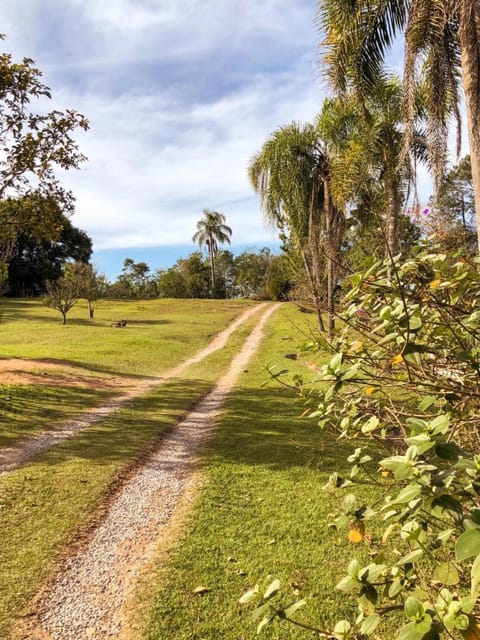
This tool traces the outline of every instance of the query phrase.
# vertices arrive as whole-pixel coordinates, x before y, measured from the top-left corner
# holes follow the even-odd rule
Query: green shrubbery
[[[468,259],[423,252],[410,259],[374,263],[365,271],[351,276],[344,301],[339,332],[331,343],[309,343],[308,349],[328,348],[335,354],[320,373],[318,388],[303,391],[313,416],[322,428],[333,430],[339,438],[356,442],[347,467],[332,475],[325,489],[348,491],[331,526],[347,528],[351,544],[369,541],[372,559],[363,567],[353,556],[346,572],[339,574],[337,588],[358,599],[357,620],[340,620],[333,630],[317,630],[339,640],[383,637],[381,630],[387,617],[401,640],[468,637],[480,637],[476,603],[480,592],[480,460],[479,447],[480,287],[479,258]],[[275,583],[262,594],[256,587],[243,600],[262,599],[259,615],[259,630],[273,619],[288,619],[294,609],[271,605],[273,595],[278,598],[279,585]],[[358,485],[376,485],[380,498],[373,504],[365,504],[354,494]]]

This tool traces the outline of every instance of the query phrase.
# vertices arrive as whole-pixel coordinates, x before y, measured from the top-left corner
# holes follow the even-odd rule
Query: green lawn
[[[0,521],[0,566],[0,637],[7,637],[15,627],[14,621],[22,612],[51,569],[62,550],[74,537],[78,531],[84,529],[103,502],[116,481],[163,432],[177,423],[212,386],[216,380],[225,370],[230,360],[256,322],[255,316],[236,331],[223,349],[214,353],[202,362],[192,366],[181,377],[169,382],[110,415],[107,419],[37,456],[27,465],[16,471],[0,477],[0,505],[2,517]]]
[[[319,430],[314,421],[300,417],[304,408],[290,390],[275,383],[264,384],[269,378],[262,365],[275,365],[277,371],[286,367],[293,373],[302,372],[307,378],[315,375],[284,356],[296,351],[309,330],[311,318],[299,313],[293,306],[283,306],[268,323],[268,335],[259,355],[243,375],[239,386],[228,402],[204,461],[205,485],[190,516],[184,533],[165,570],[157,566],[157,585],[153,606],[142,637],[149,640],[244,640],[255,637],[256,624],[248,612],[238,605],[238,598],[250,587],[272,574],[280,578],[285,585],[286,601],[295,599],[297,589],[308,601],[308,607],[297,614],[299,619],[327,629],[342,616],[356,612],[356,604],[333,588],[347,566],[352,550],[345,530],[338,532],[328,527],[330,517],[338,508],[342,492],[326,493],[321,488],[330,473],[345,466],[345,459],[352,450],[352,445],[335,442]],[[265,638],[308,638],[313,636],[290,626],[274,626],[263,632]],[[370,549],[364,543],[353,552],[365,560]],[[200,597],[191,594],[199,584],[211,590]],[[144,593],[144,600],[152,597],[151,588]]]
[[[114,386],[103,388],[101,383],[111,377],[135,380],[158,374],[183,361],[208,343],[211,338],[251,305],[249,301],[177,300],[117,301],[99,301],[94,323],[88,320],[86,304],[81,300],[68,316],[68,325],[62,326],[60,314],[44,307],[39,300],[0,299],[0,327],[1,339],[0,357],[43,359],[60,367],[54,371],[55,385],[45,376],[45,384],[2,384],[0,378],[0,447],[14,444],[21,438],[47,429],[51,429],[81,414],[89,408],[122,392],[122,388]],[[111,320],[126,318],[129,324],[125,329],[111,328]],[[41,381],[41,374],[53,373],[39,363],[34,372]],[[64,386],[62,378],[79,382],[79,387]]]
[[[238,605],[239,596],[270,573],[282,579],[288,600],[298,592],[310,602],[298,619],[328,628],[338,618],[355,612],[356,604],[333,589],[353,552],[345,531],[337,532],[327,526],[343,495],[326,493],[320,490],[329,474],[345,465],[345,458],[353,447],[332,442],[310,419],[300,417],[304,408],[290,389],[269,381],[265,365],[313,378],[315,373],[288,357],[297,352],[302,341],[312,333],[314,317],[298,312],[294,305],[283,305],[270,320],[261,353],[246,368],[219,421],[218,429],[202,461],[206,481],[166,567],[161,561],[144,580],[149,586],[139,597],[139,613],[132,622],[132,640],[243,640],[254,638],[256,625],[248,611]],[[118,478],[156,441],[160,434],[177,423],[212,386],[257,320],[253,318],[230,338],[227,346],[165,385],[136,400],[75,437],[36,457],[29,465],[0,478],[0,564],[0,637],[14,637],[15,621],[28,606],[29,600],[47,577],[60,553],[89,524]],[[116,339],[131,350],[135,336],[108,327],[108,319],[127,316],[105,302],[104,326],[99,312],[95,326],[74,319],[64,328],[55,314],[28,301],[28,312],[41,317],[14,321],[5,314],[0,327],[7,328],[7,355],[14,355],[14,326],[27,334],[30,321],[39,340],[33,345],[16,344],[24,357],[38,357],[55,343],[44,326],[70,332],[76,343],[65,346],[67,361],[96,366],[90,338],[97,331],[106,334],[113,352]],[[191,301],[151,301],[150,312],[170,309],[171,319],[210,314],[208,323],[204,318],[183,334],[185,357],[205,344],[213,330],[245,308],[243,303],[219,305],[219,317],[207,303]],[[133,372],[124,353],[101,354],[97,370],[106,373],[117,364],[125,374],[152,375],[154,362],[139,363]],[[293,627],[274,626],[266,630],[264,638],[311,638]],[[150,324],[143,329],[152,340],[154,332],[172,326]],[[363,544],[353,550],[361,559],[367,559],[370,548]],[[147,303],[130,303],[129,319]],[[199,584],[211,590],[202,596],[191,595]],[[171,347],[169,363],[184,359]],[[42,323],[41,315],[51,313],[56,324]],[[45,407],[53,410],[54,403],[46,396]],[[185,341],[195,334],[196,348]],[[204,327],[201,338],[191,328]],[[85,397],[82,406],[86,407],[91,400]],[[140,348],[147,360],[152,355]],[[15,406],[22,417],[21,402]],[[82,353],[82,335],[86,355]]]
[[[61,324],[61,315],[54,310],[46,308],[41,301],[10,299],[0,299],[1,357],[16,357],[48,359],[76,367],[81,371],[97,372],[115,375],[145,376],[158,374],[183,360],[208,343],[209,339],[228,324],[240,313],[255,303],[241,300],[167,300],[118,301],[104,300],[98,302],[94,322],[89,321],[85,301],[80,301],[67,316],[68,320],[65,326]],[[111,328],[111,322],[127,318],[128,326],[123,329]]]

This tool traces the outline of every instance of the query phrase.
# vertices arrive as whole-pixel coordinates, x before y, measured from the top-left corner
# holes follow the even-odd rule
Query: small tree
[[[44,299],[46,305],[59,311],[62,315],[64,326],[66,323],[66,318],[67,314],[73,307],[77,303],[81,293],[79,287],[78,282],[72,278],[62,277],[54,282],[47,282],[47,294]]]
[[[90,321],[94,319],[95,303],[101,295],[101,282],[95,268],[90,264],[79,262],[74,263],[68,263],[65,267],[65,279],[71,283],[72,288],[77,287],[79,297],[84,298],[87,300]]]

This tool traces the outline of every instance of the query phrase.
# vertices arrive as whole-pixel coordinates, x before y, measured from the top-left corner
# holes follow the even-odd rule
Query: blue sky
[[[75,108],[90,119],[90,131],[78,135],[79,146],[89,159],[80,171],[64,173],[62,180],[75,194],[77,202],[74,224],[88,232],[94,242],[94,263],[112,279],[120,272],[124,257],[145,261],[153,268],[168,266],[194,249],[191,238],[204,207],[222,211],[233,230],[232,248],[236,253],[247,247],[276,246],[275,232],[263,224],[259,203],[247,180],[247,163],[273,130],[292,121],[309,121],[315,117],[327,92],[318,67],[318,35],[314,26],[315,0],[13,0],[1,0],[2,31],[7,35],[2,47],[16,58],[33,57],[53,95],[50,108]]]

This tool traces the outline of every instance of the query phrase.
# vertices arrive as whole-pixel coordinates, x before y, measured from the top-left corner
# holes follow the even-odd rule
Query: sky
[[[177,258],[196,250],[190,239],[205,207],[223,212],[232,231],[232,249],[236,252],[249,248],[277,245],[276,233],[263,223],[259,202],[248,181],[246,166],[271,132],[292,120],[304,122],[314,119],[326,94],[317,65],[318,34],[314,25],[315,0],[95,0],[2,0],[0,13],[6,38],[0,45],[17,60],[26,56],[34,59],[52,93],[51,108],[73,108],[87,116],[91,128],[75,137],[88,160],[80,170],[62,174],[62,182],[76,194],[76,211],[72,223],[88,232],[94,243],[93,262],[112,279],[119,273],[125,257],[146,261],[152,269],[173,264]]]

